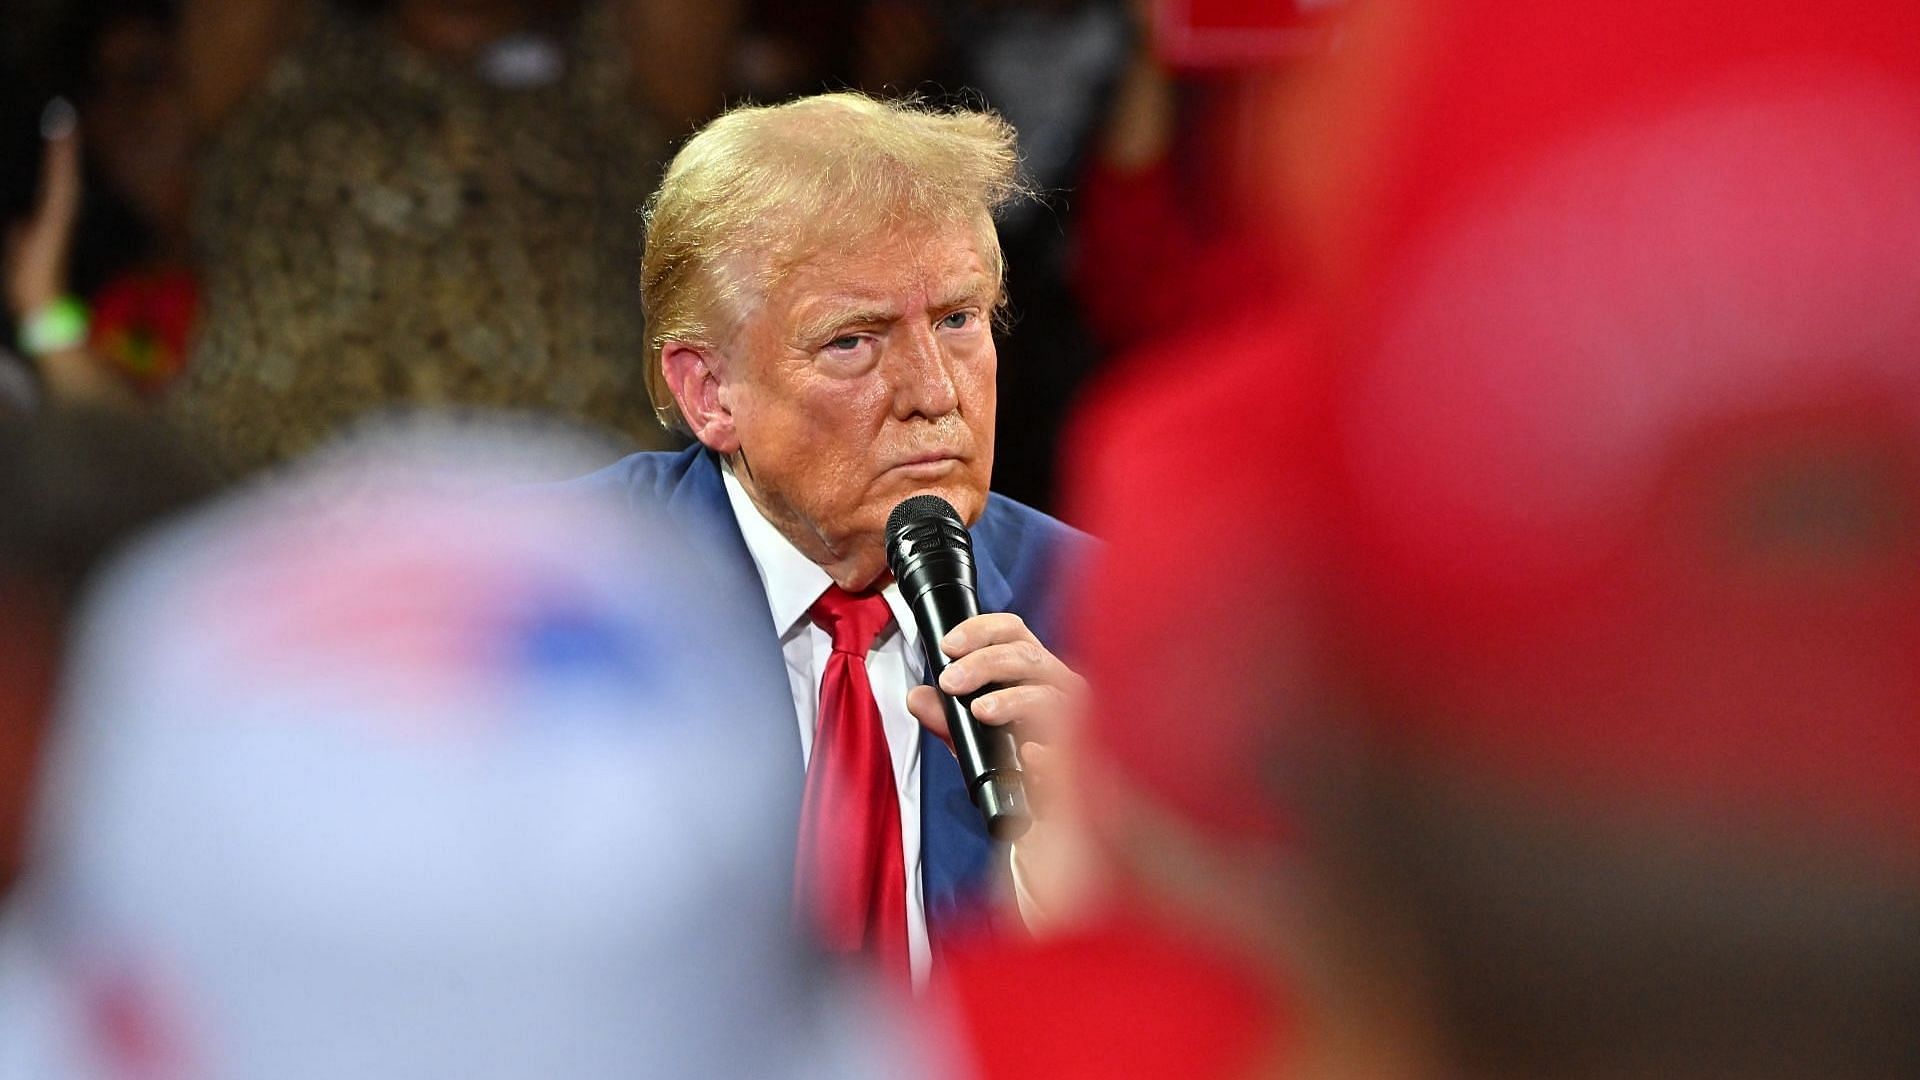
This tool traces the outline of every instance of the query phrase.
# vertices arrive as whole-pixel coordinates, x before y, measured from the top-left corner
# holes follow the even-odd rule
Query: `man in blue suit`
[[[938,940],[975,914],[1007,866],[968,799],[921,656],[917,630],[886,570],[883,523],[902,498],[929,492],[947,499],[972,527],[982,611],[940,644],[955,661],[941,681],[951,694],[997,686],[973,705],[981,722],[1013,725],[1037,765],[1080,710],[1082,680],[1050,650],[1062,580],[1084,538],[1054,519],[988,491],[993,455],[996,356],[991,323],[1003,299],[1003,265],[991,215],[1018,193],[1011,128],[990,113],[937,112],[838,93],[725,114],[695,135],[676,156],[649,208],[642,290],[649,326],[649,383],[662,421],[697,440],[682,454],[640,453],[570,486],[665,512],[701,542],[705,564],[688,571],[755,586],[771,621],[764,639],[741,643],[741,662],[781,670],[793,692],[794,715],[767,718],[767,738],[790,742],[802,764],[796,894],[832,949],[867,955],[922,982]],[[1011,879],[1023,913],[1033,914],[1032,882],[1065,827],[1043,817],[1011,853]]]

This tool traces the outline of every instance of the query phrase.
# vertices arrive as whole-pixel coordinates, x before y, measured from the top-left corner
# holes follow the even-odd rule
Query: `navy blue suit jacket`
[[[724,586],[716,594],[758,599],[757,624],[768,628],[762,639],[742,645],[742,663],[763,665],[760,673],[786,687],[784,662],[764,589],[730,506],[718,457],[697,445],[682,452],[639,452],[593,474],[559,485],[560,490],[619,502],[640,512],[664,516],[696,546],[698,566],[687,568]],[[1087,537],[1055,519],[1011,499],[990,494],[981,517],[971,528],[981,610],[1014,612],[1055,652],[1062,584]],[[996,873],[993,845],[967,793],[957,761],[944,743],[923,731],[921,750],[922,879],[929,936],[937,947],[950,932],[982,916],[986,892]],[[798,730],[790,711],[766,718],[765,738],[790,743],[794,762],[802,760]],[[793,795],[793,820],[798,823],[799,769]],[[753,612],[740,611],[740,620],[755,620]]]

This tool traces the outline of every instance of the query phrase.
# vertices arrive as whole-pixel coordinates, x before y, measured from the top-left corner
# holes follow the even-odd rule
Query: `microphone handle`
[[[991,835],[997,840],[1012,841],[1027,829],[1030,819],[1014,735],[1005,728],[982,724],[972,716],[972,702],[999,687],[990,685],[957,698],[938,688],[938,677],[954,662],[940,649],[940,641],[953,627],[979,613],[975,591],[962,581],[944,581],[921,590],[910,598],[921,632],[922,644],[932,682],[940,698],[957,757],[973,801],[985,819]]]

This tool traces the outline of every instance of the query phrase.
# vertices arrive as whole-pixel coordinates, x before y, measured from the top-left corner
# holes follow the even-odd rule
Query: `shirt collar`
[[[804,619],[812,606],[833,582],[829,574],[805,555],[762,514],[735,475],[729,462],[722,458],[723,481],[734,517],[761,579],[775,627],[783,639]],[[912,656],[918,656],[918,627],[896,583],[890,583],[882,592]]]

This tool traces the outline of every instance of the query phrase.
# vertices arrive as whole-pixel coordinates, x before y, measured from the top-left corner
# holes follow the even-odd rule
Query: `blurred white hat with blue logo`
[[[765,614],[677,573],[686,550],[665,524],[549,491],[497,490],[523,445],[474,449],[469,435],[453,451],[352,454],[234,497],[136,550],[96,593],[77,645],[33,863],[0,937],[0,1077],[255,1078],[387,1077],[852,1076],[897,1073],[898,1028],[818,964],[793,932],[789,898],[797,766],[738,720],[759,709],[787,715],[786,689],[740,671],[737,614]]]

